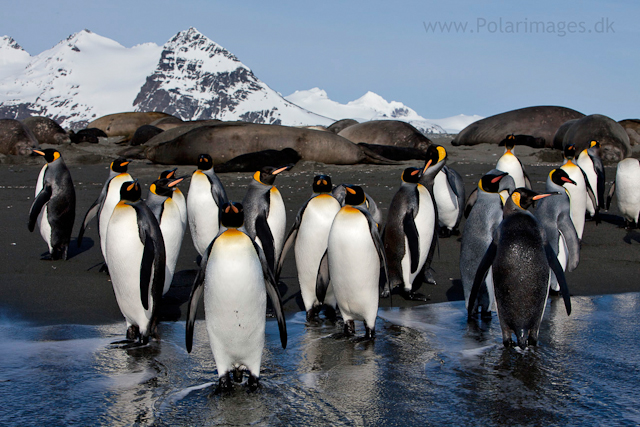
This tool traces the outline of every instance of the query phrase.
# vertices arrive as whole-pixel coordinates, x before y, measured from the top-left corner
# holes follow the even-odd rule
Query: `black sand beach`
[[[123,321],[107,274],[98,271],[102,261],[95,219],[87,231],[82,247],[77,249],[75,238],[86,211],[97,197],[108,174],[108,165],[122,147],[90,144],[58,147],[71,172],[76,189],[77,207],[73,241],[69,261],[41,261],[40,256],[48,250],[37,229],[32,234],[27,231],[28,212],[34,196],[35,183],[44,159],[2,157],[0,168],[0,241],[3,261],[0,267],[0,313],[6,317],[38,324],[100,324]],[[572,295],[594,295],[640,291],[640,230],[627,231],[620,227],[623,223],[613,202],[610,212],[602,212],[602,223],[597,225],[592,220],[586,223],[578,269],[566,275]],[[276,183],[284,198],[290,227],[298,210],[311,194],[310,183],[315,173],[331,174],[334,183],[351,183],[361,185],[377,202],[385,218],[389,203],[399,185],[401,171],[408,166],[422,166],[418,161],[408,161],[401,165],[385,166],[362,165],[338,166],[301,161],[293,169],[278,176]],[[439,248],[432,265],[438,285],[423,285],[420,291],[428,295],[431,303],[463,299],[458,265],[460,245],[460,236],[439,240]],[[450,143],[451,137],[438,137],[433,140],[444,146],[449,153],[448,164],[463,176],[468,195],[482,174],[492,169],[504,148],[485,144],[473,147],[453,147]],[[189,292],[197,269],[196,254],[188,230],[185,236],[172,287],[163,310],[165,320],[184,319]],[[561,163],[561,155],[557,151],[517,147],[515,152],[526,166],[535,190],[544,190],[544,183],[550,170]],[[292,250],[286,259],[281,279],[287,286],[283,293],[286,311],[303,311],[297,280],[294,257]],[[231,200],[241,201],[252,176],[248,173],[228,173],[219,175]],[[143,196],[147,193],[149,185],[166,166],[151,164],[147,161],[134,160],[128,171],[143,184]],[[409,306],[417,304],[396,296],[379,301],[381,306]],[[615,176],[615,165],[606,166],[607,192]],[[178,175],[190,175],[196,167],[179,166]],[[180,186],[185,195],[188,190],[188,180]]]

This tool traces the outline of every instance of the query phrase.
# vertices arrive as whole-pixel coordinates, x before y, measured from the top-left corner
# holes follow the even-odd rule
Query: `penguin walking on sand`
[[[232,387],[231,372],[236,382],[241,382],[244,370],[248,371],[249,376],[247,387],[251,392],[259,387],[260,368],[265,338],[265,314],[267,293],[272,302],[279,328],[282,347],[286,349],[287,339],[286,325],[281,300],[271,269],[267,264],[263,251],[247,233],[243,226],[244,212],[241,204],[230,202],[221,206],[221,224],[225,229],[213,240],[203,256],[200,270],[195,280],[189,301],[186,328],[186,350],[191,353],[196,313],[200,298],[204,293],[205,320],[212,352],[217,368],[219,381],[216,393],[230,391]]]
[[[640,160],[633,158],[626,158],[618,163],[616,171],[616,178],[612,185],[608,194],[606,205],[607,211],[610,207],[611,201],[614,195],[616,195],[617,206],[625,221],[625,229],[637,228],[640,214]]]
[[[594,194],[596,205],[589,197],[587,200],[587,211],[592,218],[595,217],[597,212],[605,207],[604,193],[605,185],[605,172],[603,164],[598,154],[600,146],[599,141],[592,140],[589,147],[580,152],[575,162],[583,171],[586,178]]]
[[[459,173],[453,169],[445,165],[436,175],[434,179],[433,189],[433,193],[438,213],[439,230],[439,237],[446,238],[452,235],[459,235],[458,228],[463,215],[465,202],[465,189],[463,180]]]
[[[255,173],[242,203],[244,208],[245,226],[247,233],[262,247],[271,270],[274,274],[283,248],[286,229],[286,210],[282,196],[274,184],[277,175],[293,166],[289,165],[280,168],[264,167]]]
[[[173,198],[176,194],[177,185],[185,178],[183,177],[170,179],[166,178],[156,180],[150,187],[146,203],[158,222],[163,238],[165,245],[166,260],[165,267],[165,279],[162,292],[163,297],[169,291],[175,271],[176,266],[186,228],[186,223],[183,224],[180,206]]]
[[[493,239],[493,235],[503,218],[503,206],[509,196],[515,189],[513,178],[508,173],[494,169],[482,177],[478,182],[475,202],[469,213],[463,229],[460,253],[460,271],[466,307],[469,308],[469,300],[476,272],[485,253]],[[474,316],[479,313],[483,317],[491,317],[491,311],[495,311],[495,303],[493,287],[493,274],[488,274],[486,278],[481,284],[474,304],[471,308]]]
[[[555,196],[541,199],[538,203],[534,213],[545,232],[548,243],[553,250],[563,270],[571,272],[577,267],[579,260],[580,242],[570,217],[570,206],[569,193],[565,186],[576,184],[562,169],[555,169],[550,172],[546,182],[546,193],[559,193]],[[560,290],[555,274],[550,273],[550,289],[556,292]]]
[[[195,247],[200,256],[204,255],[205,250],[218,233],[220,225],[220,207],[228,201],[226,192],[220,180],[214,171],[213,159],[207,154],[200,154],[198,158],[197,169],[192,175],[187,198],[187,210],[190,233]]]
[[[437,217],[436,208],[429,190],[419,183],[423,170],[411,167],[405,169],[402,174],[402,183],[391,202],[383,235],[383,241],[389,273],[389,280],[382,293],[381,297],[388,297],[391,291],[397,288],[405,299],[419,301],[427,301],[426,296],[415,291],[422,285],[421,273],[432,246],[435,242],[435,233]]]
[[[101,251],[106,261],[105,243],[108,224],[110,218],[113,210],[120,200],[120,190],[124,182],[133,181],[132,176],[126,171],[130,162],[126,159],[119,157],[110,164],[110,172],[100,194],[86,213],[77,238],[77,243],[80,248],[85,230],[91,220],[97,215],[98,217],[98,228],[100,239]]]
[[[565,162],[560,168],[566,172],[570,179],[574,181],[576,185],[572,185],[567,188],[570,198],[571,214],[571,218],[579,238],[582,239],[584,228],[587,205],[587,199],[590,198],[594,206],[597,206],[595,196],[583,171],[579,166],[574,163],[575,157],[575,145],[572,144],[565,147],[563,151]],[[599,222],[599,217],[596,221]]]
[[[353,185],[345,185],[346,194],[345,203],[335,217],[329,233],[327,250],[322,258],[318,272],[316,292],[319,301],[323,303],[330,281],[344,322],[344,336],[351,336],[355,334],[355,320],[363,320],[365,325],[365,339],[373,339],[375,335],[375,322],[378,311],[380,271],[384,270],[384,282],[389,281],[383,244],[376,225],[365,205],[365,193],[361,187]]]
[[[127,322],[127,332],[126,337],[128,341],[138,341],[138,344],[146,344],[150,336],[156,334],[157,316],[157,308],[160,300],[165,279],[165,266],[166,258],[164,241],[160,227],[153,213],[141,198],[141,188],[137,181],[129,181],[121,184],[119,201],[114,208],[108,223],[105,239],[106,259],[116,299],[120,309]]]
[[[475,278],[468,305],[468,313],[471,318],[476,297],[482,282],[491,266],[498,315],[502,332],[503,344],[507,347],[513,346],[512,334],[515,334],[517,344],[523,351],[528,345],[537,346],[539,329],[549,292],[549,273],[551,268],[556,275],[568,316],[571,311],[571,305],[568,287],[562,269],[553,250],[547,240],[543,228],[533,215],[525,210],[537,200],[552,195],[548,194],[540,194],[525,188],[518,188],[511,194],[504,207],[504,218],[495,232],[493,240],[482,259]]]
[[[328,238],[332,223],[341,206],[337,200],[332,194],[332,185],[331,178],[326,175],[316,175],[313,180],[313,195],[299,210],[294,223],[286,238],[276,273],[276,280],[279,279],[281,269],[288,250],[293,244],[302,300],[305,306],[307,322],[316,319],[322,307],[316,296],[316,282],[319,265],[328,245]],[[330,319],[335,320],[337,303],[331,286],[329,284],[324,301],[325,309],[325,315]]]
[[[185,230],[188,223],[188,217],[186,199],[184,195],[180,189],[175,184],[172,188],[173,193],[171,197],[173,201],[178,207],[180,211],[181,222],[184,224]],[[177,179],[176,172],[177,174],[177,168],[174,169],[162,171],[158,178],[159,179],[167,179],[172,180]]]
[[[35,198],[30,209],[28,225],[29,232],[33,231],[37,222],[42,237],[48,245],[49,255],[42,258],[55,260],[68,258],[68,249],[75,217],[76,196],[74,187],[70,173],[59,151],[54,149],[46,149],[44,150],[33,150],[33,152],[44,157],[47,163],[43,167],[40,172],[36,183]]]
[[[523,187],[531,189],[531,183],[529,178],[522,163],[513,153],[516,141],[516,136],[512,134],[507,136],[504,140],[499,143],[500,146],[505,146],[505,152],[501,158],[498,161],[496,165],[496,169],[509,173],[515,181],[516,188]]]

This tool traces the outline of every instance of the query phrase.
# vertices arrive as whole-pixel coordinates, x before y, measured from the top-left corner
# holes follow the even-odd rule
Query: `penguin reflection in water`
[[[225,229],[211,243],[203,256],[200,270],[195,280],[191,294],[188,308],[186,330],[186,350],[191,353],[196,313],[200,297],[204,294],[205,317],[208,335],[214,359],[217,367],[219,382],[215,393],[228,392],[232,390],[231,373],[235,382],[241,382],[245,369],[249,374],[247,386],[249,391],[255,391],[259,385],[260,367],[265,338],[265,327],[266,295],[270,297],[278,323],[282,347],[286,349],[287,339],[286,326],[281,299],[274,277],[262,250],[247,233],[243,226],[244,222],[244,213],[242,204],[230,202],[222,205],[221,224]]]
[[[553,250],[547,240],[543,228],[532,214],[525,210],[537,200],[552,195],[548,194],[540,194],[525,188],[518,188],[511,194],[504,208],[504,218],[494,235],[494,239],[484,255],[476,274],[468,305],[469,317],[473,314],[474,303],[482,282],[491,266],[493,273],[494,289],[504,346],[509,347],[513,345],[512,332],[516,334],[517,344],[523,350],[529,345],[537,345],[540,324],[543,316],[549,291],[549,280],[550,268],[556,276],[568,315],[571,311],[569,291],[562,268]]]
[[[41,235],[48,245],[49,255],[42,258],[54,260],[62,259],[66,260],[68,256],[68,249],[75,216],[75,208],[76,200],[74,188],[70,173],[58,151],[54,149],[47,149],[43,150],[33,150],[33,152],[44,157],[47,162],[40,171],[36,185],[35,198],[30,209],[28,225],[29,231],[33,231],[37,222]]]
[[[160,300],[165,279],[165,266],[166,258],[164,242],[160,227],[153,213],[141,198],[141,188],[137,181],[129,181],[122,184],[120,190],[120,200],[115,207],[108,224],[105,242],[106,258],[114,291],[119,307],[127,322],[127,343],[137,340],[139,344],[147,344],[150,335],[154,335],[157,324],[157,308]]]

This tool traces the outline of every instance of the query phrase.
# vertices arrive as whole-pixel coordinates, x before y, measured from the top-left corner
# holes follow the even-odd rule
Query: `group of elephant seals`
[[[631,147],[628,135],[623,126],[614,120],[606,116],[598,114],[593,114],[579,119],[572,122],[566,131],[562,140],[562,147],[574,144],[577,154],[590,147],[590,143],[594,140],[600,142],[600,157],[603,161],[610,162],[617,162],[627,157],[631,154]]]
[[[26,118],[22,121],[23,125],[29,128],[40,144],[50,144],[54,145],[67,144],[71,142],[69,135],[58,123],[48,117],[36,116]]]
[[[215,173],[244,172],[254,172],[268,166],[278,169],[288,165],[294,165],[300,160],[301,156],[292,148],[286,148],[282,150],[266,150],[244,154],[236,157],[224,163],[215,165]]]
[[[129,146],[136,146],[144,144],[157,135],[165,131],[164,130],[155,126],[151,125],[143,125],[137,129],[132,137],[129,142]]]
[[[18,120],[10,119],[0,119],[0,154],[11,155],[30,155],[34,149],[39,147],[38,140],[30,129]]]
[[[626,119],[618,122],[625,130],[629,138],[631,146],[640,145],[640,119]]]
[[[337,134],[357,144],[362,142],[370,144],[404,147],[417,149],[426,152],[427,147],[431,145],[431,141],[421,132],[409,123],[396,120],[373,120],[348,126]]]
[[[507,135],[514,134],[529,135],[535,138],[529,142],[535,144],[534,148],[552,147],[554,136],[559,127],[568,120],[577,119],[584,117],[582,113],[565,107],[555,106],[534,106],[514,110],[488,117],[472,123],[462,130],[451,143],[455,146],[466,145],[475,145],[484,143],[499,144]]]
[[[353,119],[342,119],[335,122],[329,126],[328,125],[327,130],[337,134],[346,128],[350,126],[358,124],[359,122]]]
[[[100,129],[106,133],[108,137],[121,136],[128,140],[132,137],[137,129],[143,125],[150,124],[155,121],[167,117],[174,117],[168,114],[160,112],[126,112],[107,115],[99,118],[91,122],[86,126],[89,128],[96,128]]]
[[[99,129],[95,128],[87,128],[74,132],[73,130],[69,131],[69,135],[71,142],[75,144],[82,143],[99,143],[99,138],[107,138],[107,134],[103,131]]]

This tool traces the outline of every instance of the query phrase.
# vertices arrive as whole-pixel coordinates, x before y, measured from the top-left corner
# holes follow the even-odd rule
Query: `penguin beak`
[[[170,188],[176,186],[186,178],[184,177],[180,177],[175,179],[168,184],[168,188],[169,186]],[[175,174],[175,171],[174,172]]]
[[[289,169],[292,166],[288,165],[276,170],[271,173],[272,175],[276,175],[284,171]]]
[[[43,151],[32,149],[32,152],[42,156],[46,155],[45,154]]]
[[[496,183],[498,182],[504,177],[509,174],[506,172],[502,174],[497,176],[491,180],[491,183]]]
[[[432,159],[428,160],[424,167],[422,171],[423,174],[426,173],[427,169],[429,168],[432,163]]]
[[[558,193],[548,193],[544,194],[540,194],[533,197],[532,199],[535,201],[539,200],[543,198],[557,194],[560,194]]]
[[[175,176],[177,169],[178,168],[174,168],[174,169],[170,171],[167,175],[167,178],[171,179],[172,178]]]
[[[577,183],[573,180],[567,177],[562,177],[561,180],[567,183],[570,183],[574,185],[577,185]]]
[[[411,172],[412,177],[413,176],[415,176],[417,174],[423,175],[423,171],[418,169]]]

